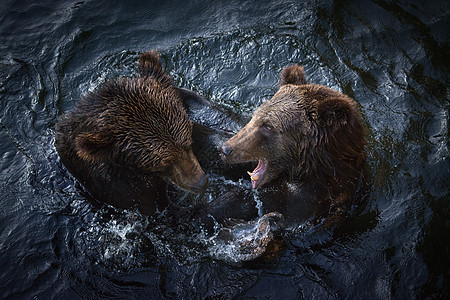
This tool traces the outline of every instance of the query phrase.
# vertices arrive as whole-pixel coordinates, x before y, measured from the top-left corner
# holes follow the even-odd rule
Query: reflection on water
[[[213,1],[133,3],[116,1],[25,3],[6,1],[0,4],[0,104],[0,246],[1,252],[0,296],[4,298],[106,298],[110,297],[137,298],[205,298],[209,297],[238,298],[264,297],[285,299],[300,298],[445,298],[448,293],[448,245],[444,236],[448,231],[449,166],[448,123],[449,119],[448,42],[448,6],[445,1],[434,1],[428,4],[364,0],[360,1],[262,1],[256,6],[240,0],[224,4]],[[62,166],[54,148],[53,126],[58,116],[72,108],[79,98],[109,78],[134,75],[139,52],[157,48],[161,53],[164,64],[178,86],[194,90],[210,101],[213,109],[201,111],[193,117],[215,129],[235,133],[248,120],[253,109],[273,95],[281,68],[292,63],[303,63],[308,80],[337,89],[355,98],[361,105],[369,134],[368,163],[370,188],[367,200],[341,220],[336,227],[302,223],[288,231],[283,253],[271,265],[234,264],[245,255],[245,249],[231,249],[235,245],[198,232],[186,235],[155,219],[143,217],[137,211],[94,207],[80,185]],[[244,173],[243,179],[212,176],[206,200],[210,201],[232,187],[251,187]],[[249,224],[245,227],[232,227],[236,236],[249,237],[258,232]]]

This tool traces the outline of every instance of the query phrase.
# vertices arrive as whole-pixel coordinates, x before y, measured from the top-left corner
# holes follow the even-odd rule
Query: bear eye
[[[274,129],[272,125],[268,124],[264,124],[262,127],[263,130],[267,132],[269,132],[273,130]]]

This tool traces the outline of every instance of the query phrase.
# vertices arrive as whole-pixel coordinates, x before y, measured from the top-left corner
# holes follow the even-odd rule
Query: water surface
[[[356,1],[257,1],[153,1],[41,1],[37,3],[10,0],[0,3],[0,252],[0,297],[9,299],[50,298],[180,298],[189,299],[220,298],[337,299],[346,298],[399,299],[448,297],[449,144],[448,139],[449,87],[449,5],[446,1],[419,2],[370,0]],[[340,226],[332,230],[319,231],[313,226],[300,226],[291,232],[285,251],[274,264],[261,266],[234,263],[230,258],[235,254],[205,247],[194,237],[170,235],[171,230],[131,210],[97,209],[88,201],[82,188],[60,162],[54,147],[54,125],[59,115],[70,110],[81,97],[109,78],[134,75],[138,54],[151,49],[159,49],[165,67],[178,86],[194,90],[210,101],[212,105],[240,116],[234,125],[217,123],[210,126],[230,126],[235,132],[258,105],[273,96],[281,67],[295,63],[304,65],[308,80],[343,91],[360,103],[369,134],[368,165],[370,185],[368,199]],[[225,188],[249,182],[228,182],[214,177],[212,182]]]

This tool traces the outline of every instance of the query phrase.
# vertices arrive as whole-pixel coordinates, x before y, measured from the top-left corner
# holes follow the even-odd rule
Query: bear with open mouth
[[[263,206],[263,213],[279,212],[289,221],[298,221],[326,213],[333,207],[352,202],[351,201],[363,182],[366,156],[365,147],[365,134],[360,111],[356,102],[346,95],[327,87],[307,82],[303,68],[298,65],[291,65],[284,68],[281,73],[280,88],[272,98],[264,102],[255,110],[251,119],[237,134],[224,143],[221,149],[224,161],[233,164],[237,163],[258,162],[254,171],[248,171],[253,189],[258,190]],[[248,214],[254,214],[254,210]]]

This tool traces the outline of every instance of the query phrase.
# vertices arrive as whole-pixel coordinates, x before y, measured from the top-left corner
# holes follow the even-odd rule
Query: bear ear
[[[193,107],[204,107],[210,105],[206,100],[195,92],[187,89],[174,87],[174,89],[177,93],[181,100],[186,110],[188,111]]]
[[[82,133],[75,137],[74,143],[75,149],[77,154],[81,159],[92,162],[98,162],[104,160],[108,155],[113,145],[112,138],[102,133],[97,132],[93,133]]]
[[[153,77],[161,83],[166,86],[171,84],[171,78],[164,72],[161,61],[160,57],[157,51],[153,50],[148,52],[142,53],[139,57],[139,66],[138,68],[139,72],[139,76],[144,78]]]
[[[307,84],[306,78],[303,67],[299,65],[293,65],[285,67],[281,72],[280,79],[280,86],[287,84],[300,85]]]
[[[339,127],[347,125],[351,120],[354,110],[353,104],[349,100],[341,98],[332,98],[320,101],[319,100],[317,111],[318,123],[323,126],[339,128]]]

